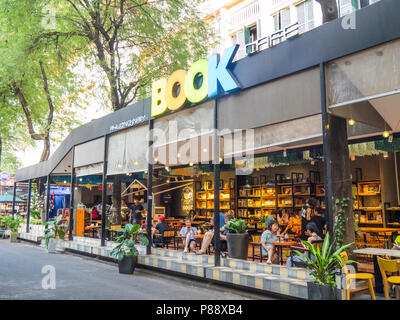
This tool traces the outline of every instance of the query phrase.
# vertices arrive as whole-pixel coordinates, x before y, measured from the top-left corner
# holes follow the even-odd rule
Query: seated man
[[[314,241],[318,241],[323,239],[317,234],[317,232],[318,228],[314,222],[311,222],[306,225],[306,230],[305,234],[309,236],[307,240],[307,241],[311,243]],[[287,267],[291,267],[295,266],[304,267],[307,265],[307,262],[303,257],[296,254],[292,257],[288,257],[286,264]],[[300,243],[297,250],[302,253],[304,253],[303,247],[305,249],[307,248],[301,243]]]
[[[169,231],[170,229],[168,225],[164,220],[165,220],[165,216],[161,216],[158,218],[159,222],[154,229],[152,229],[153,242],[153,246],[163,247],[164,242],[163,235],[165,231]],[[156,237],[154,236],[157,232],[160,236]]]
[[[184,236],[184,253],[188,252],[188,247],[190,246],[191,251],[194,251],[196,246],[196,241],[194,237],[195,234],[198,234],[198,231],[196,227],[192,227],[192,222],[190,217],[186,217],[185,220],[185,225],[180,231],[180,235]]]
[[[215,230],[213,229],[205,233],[200,250],[196,251],[196,254],[200,255],[201,254],[205,254],[207,249],[211,243],[214,237]],[[220,223],[220,232],[223,233],[224,231],[224,227],[227,222],[224,214],[220,213],[219,221]],[[212,222],[213,226],[215,223],[215,219],[213,219]]]

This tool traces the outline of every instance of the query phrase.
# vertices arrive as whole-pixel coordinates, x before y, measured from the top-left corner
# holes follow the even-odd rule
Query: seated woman
[[[323,239],[317,234],[317,229],[318,229],[315,223],[311,222],[306,225],[306,230],[305,234],[308,235],[307,241],[311,243],[314,241],[318,241]],[[291,267],[295,264],[304,264],[307,262],[301,256],[297,255],[288,258],[286,264],[287,267]],[[303,252],[303,250],[301,249],[307,248],[301,243],[295,246],[299,248],[298,250],[299,252]]]
[[[200,255],[201,254],[205,254],[207,249],[211,243],[214,237],[214,233],[215,233],[214,229],[211,230],[206,232],[203,239],[200,250],[196,251],[196,254]],[[220,232],[223,232],[224,230],[224,225],[228,222],[226,221],[226,217],[224,214],[220,213],[219,221],[220,223]],[[213,226],[215,223],[214,218],[212,221]]]
[[[268,226],[266,231],[264,231],[261,237],[262,253],[263,255],[268,256],[267,264],[271,264],[274,262],[276,262],[277,258],[276,249],[274,245],[273,245],[269,243],[278,241],[279,231],[279,226],[277,222],[275,221],[271,221]]]
[[[185,220],[185,225],[180,231],[180,235],[185,237],[184,238],[184,253],[188,252],[188,248],[189,246],[192,251],[194,251],[196,246],[196,241],[194,237],[194,235],[198,234],[198,231],[196,227],[192,227],[192,222],[190,217],[186,217]]]
[[[297,215],[293,212],[292,211],[289,215],[289,219],[288,224],[286,228],[282,233],[283,235],[288,234],[298,234],[301,230],[301,221],[300,216]]]
[[[277,220],[279,225],[287,225],[289,222],[289,215],[286,210],[287,209],[279,209],[277,213]]]

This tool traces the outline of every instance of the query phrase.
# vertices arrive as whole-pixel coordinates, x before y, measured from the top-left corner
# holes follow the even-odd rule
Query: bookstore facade
[[[149,222],[163,214],[173,225],[193,210],[200,223],[206,223],[219,211],[247,220],[250,230],[256,233],[262,230],[263,217],[278,209],[285,209],[296,216],[309,198],[315,198],[332,226],[332,204],[329,200],[332,175],[328,174],[324,161],[332,161],[326,151],[327,117],[334,116],[346,120],[349,155],[344,166],[350,166],[354,210],[360,232],[358,242],[367,242],[371,245],[385,246],[378,232],[400,231],[399,153],[400,149],[400,112],[397,107],[400,101],[400,22],[395,14],[400,8],[399,1],[385,1],[357,11],[357,30],[344,30],[339,19],[231,64],[234,48],[219,64],[225,63],[223,70],[216,68],[218,60],[205,59],[184,74],[172,76],[163,84],[172,91],[169,98],[170,110],[165,111],[154,95],[163,91],[153,89],[153,99],[147,99],[73,130],[47,162],[18,170],[16,174],[16,183],[41,178],[47,179],[48,191],[51,184],[69,185],[71,192],[71,234],[85,235],[85,218],[77,217],[78,207],[86,193],[88,207],[98,204],[104,210],[111,201],[111,194],[118,188],[121,198],[130,204],[136,195],[145,206]],[[105,241],[107,220],[104,214],[99,224],[99,236]],[[191,77],[191,87],[182,101],[177,101],[187,87],[187,79]],[[118,175],[123,186],[114,186]],[[155,102],[158,108],[156,114],[152,111]],[[337,145],[345,143],[337,136]],[[217,84],[210,90],[212,80]],[[213,196],[219,191],[219,200]],[[176,91],[176,84],[182,89]]]

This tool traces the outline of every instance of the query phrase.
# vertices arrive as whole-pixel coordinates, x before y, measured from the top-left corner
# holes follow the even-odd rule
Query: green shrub
[[[242,234],[246,232],[247,226],[245,220],[241,219],[232,219],[225,225],[224,229],[228,231],[229,233],[233,233]]]

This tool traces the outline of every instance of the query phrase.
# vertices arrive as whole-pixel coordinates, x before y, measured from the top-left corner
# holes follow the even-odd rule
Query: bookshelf
[[[355,199],[354,210],[358,213],[359,217],[359,226],[367,226],[384,227],[385,223],[384,211],[382,206],[381,189],[381,184],[380,180],[371,180],[369,181],[358,181],[356,184],[357,187],[356,190],[353,186],[353,193],[356,192]]]

